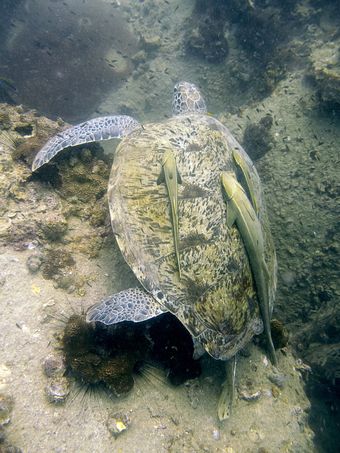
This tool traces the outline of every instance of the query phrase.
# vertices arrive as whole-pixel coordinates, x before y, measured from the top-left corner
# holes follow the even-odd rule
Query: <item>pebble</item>
[[[217,441],[220,440],[220,432],[219,430],[215,428],[214,430],[213,428],[212,435],[213,439]]]
[[[51,354],[44,359],[43,366],[44,372],[46,376],[51,378],[54,377],[63,376],[66,370],[65,364],[63,358],[60,356],[53,355]]]
[[[109,416],[107,420],[106,425],[109,431],[115,438],[119,436],[122,432],[126,431],[131,423],[131,420],[128,414],[122,412],[118,412]]]
[[[42,262],[42,257],[38,255],[32,255],[28,257],[26,264],[28,269],[31,273],[35,273],[40,269]]]
[[[268,379],[279,388],[283,388],[284,387],[287,380],[287,377],[283,374],[279,373],[275,373],[268,376]]]
[[[69,394],[69,384],[66,378],[64,377],[60,377],[62,378],[55,379],[50,381],[45,388],[45,392],[48,400],[51,403],[57,404],[61,404],[65,402],[66,399]]]

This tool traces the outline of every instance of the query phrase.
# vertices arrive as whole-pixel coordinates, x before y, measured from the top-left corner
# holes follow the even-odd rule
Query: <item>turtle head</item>
[[[175,115],[193,113],[206,113],[207,110],[205,102],[197,86],[191,83],[182,81],[177,83],[174,87],[173,99],[172,104],[173,114]]]

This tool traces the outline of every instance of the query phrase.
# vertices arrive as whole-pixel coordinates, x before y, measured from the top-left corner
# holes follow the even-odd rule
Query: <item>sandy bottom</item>
[[[280,355],[280,371],[287,379],[281,390],[268,379],[274,371],[261,350],[251,345],[249,357],[240,357],[238,369],[238,393],[234,413],[229,420],[219,424],[216,414],[216,406],[223,377],[223,364],[206,357],[202,358],[203,371],[202,376],[178,387],[171,386],[166,380],[162,370],[154,370],[152,377],[148,375],[137,377],[135,387],[129,395],[122,399],[111,399],[105,394],[86,394],[72,386],[70,395],[65,404],[56,405],[47,401],[45,391],[48,379],[44,374],[42,364],[47,355],[56,352],[56,336],[62,328],[62,322],[53,318],[79,311],[105,295],[105,288],[111,287],[110,278],[105,272],[110,262],[115,264],[114,251],[105,251],[97,260],[83,260],[84,270],[95,275],[95,282],[82,300],[78,296],[68,295],[38,275],[31,276],[25,262],[31,252],[4,251],[0,256],[0,265],[2,270],[1,317],[0,391],[14,398],[14,408],[6,432],[9,442],[27,452],[109,452],[113,451],[130,452],[146,452],[259,451],[262,446],[267,451],[313,451],[312,434],[306,423],[309,404],[304,392],[298,363],[288,351]],[[107,420],[118,411],[127,415],[131,422],[127,430],[115,439],[107,428]],[[258,392],[262,392],[256,401],[247,401],[241,398],[250,398]]]

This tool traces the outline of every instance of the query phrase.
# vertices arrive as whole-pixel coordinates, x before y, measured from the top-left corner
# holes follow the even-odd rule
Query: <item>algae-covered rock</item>
[[[304,345],[304,349],[301,353],[307,363],[311,366],[316,377],[322,381],[335,388],[339,385],[340,381],[340,313],[337,306],[330,302],[314,312],[309,322],[298,332],[294,341],[297,347]]]
[[[340,39],[328,41],[315,48],[311,55],[312,69],[320,94],[322,100],[328,102],[340,104]]]
[[[33,274],[41,272],[44,278],[53,280],[55,286],[70,292],[77,290],[81,293],[85,293],[84,282],[90,280],[79,271],[76,256],[80,254],[90,258],[97,256],[110,230],[106,200],[106,192],[109,173],[109,165],[100,146],[78,148],[55,160],[52,165],[47,165],[36,174],[31,173],[31,164],[35,154],[48,139],[67,125],[61,120],[53,121],[37,116],[34,111],[24,112],[23,108],[2,104],[0,119],[0,214],[0,243],[6,247],[12,247],[18,251],[33,250],[32,255],[26,261],[28,271]]]

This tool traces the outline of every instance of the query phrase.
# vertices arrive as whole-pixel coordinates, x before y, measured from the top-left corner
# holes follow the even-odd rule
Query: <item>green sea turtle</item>
[[[115,152],[108,188],[108,196],[112,227],[122,254],[141,284],[140,288],[131,288],[113,295],[90,308],[87,314],[87,322],[99,322],[109,325],[124,321],[140,322],[168,311],[174,314],[191,333],[197,353],[204,350],[216,359],[227,360],[233,358],[227,367],[227,378],[218,406],[219,419],[226,418],[230,412],[233,394],[237,352],[264,328],[272,362],[276,366],[276,356],[271,337],[270,320],[276,285],[276,257],[270,233],[258,174],[249,157],[225,126],[207,114],[205,102],[196,86],[185,81],[174,86],[173,105],[173,117],[162,122],[142,125],[132,118],[124,115],[96,118],[70,128],[53,137],[38,153],[33,163],[33,170],[38,169],[66,147],[118,137],[124,137]]]

